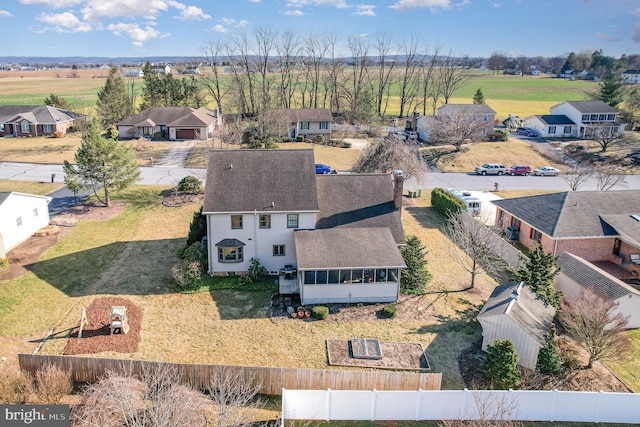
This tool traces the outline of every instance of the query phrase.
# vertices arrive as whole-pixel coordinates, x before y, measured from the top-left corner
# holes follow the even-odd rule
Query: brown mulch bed
[[[118,297],[103,297],[95,299],[86,309],[88,322],[83,329],[82,338],[78,338],[79,325],[73,330],[63,351],[64,355],[93,354],[108,351],[123,353],[133,353],[137,351],[140,338],[140,331],[142,312],[140,308],[127,299]],[[111,306],[125,306],[127,310],[128,321],[130,328],[128,334],[118,333],[110,334],[109,319]]]
[[[329,362],[330,365],[338,366],[367,367],[379,369],[410,370],[430,370],[428,362],[421,344],[417,343],[399,342],[388,342],[380,341],[380,346],[382,355],[382,359],[378,360],[372,359],[358,359],[353,357],[350,346],[349,340],[327,340],[327,347]]]

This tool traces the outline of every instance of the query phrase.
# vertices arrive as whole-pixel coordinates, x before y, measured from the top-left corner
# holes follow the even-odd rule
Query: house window
[[[242,229],[243,227],[243,219],[242,215],[231,215],[231,228],[234,229]]]
[[[551,134],[555,134],[556,132],[556,126],[549,126],[549,128],[548,133]]]
[[[489,122],[489,117],[488,115],[484,115],[483,117],[483,121],[487,122],[488,120]]]
[[[540,242],[541,234],[539,231],[532,228],[530,230],[530,238],[533,242],[538,243]]]
[[[599,121],[603,121],[606,120],[607,115],[605,114],[600,114],[598,118]]]
[[[29,122],[25,121],[22,121],[20,125],[21,131],[21,133],[26,133],[24,134],[30,133],[30,126]]]
[[[615,114],[608,114],[607,116],[607,120],[609,121],[613,121],[617,120],[615,118]]]
[[[325,121],[319,123],[319,128],[322,130],[328,130],[329,128],[329,123]]]
[[[310,122],[300,122],[300,129],[305,130],[309,130],[310,128]]]
[[[271,215],[265,214],[264,215],[260,215],[259,220],[259,227],[262,229],[267,229],[271,228]]]
[[[590,117],[590,121],[597,121],[598,119],[598,115],[596,114],[591,114]]]
[[[521,221],[518,219],[514,217],[512,217],[511,220],[511,226],[519,228],[518,229],[519,231],[520,227]]]
[[[16,218],[16,223],[18,227],[21,226],[22,226],[22,218],[21,216]]]
[[[54,128],[52,124],[43,124],[42,127],[42,131],[46,133],[52,133],[54,130]]]
[[[570,134],[572,131],[572,127],[570,126],[565,126],[564,129],[564,134]]]
[[[298,228],[299,222],[299,215],[297,214],[288,214],[287,217],[287,228]]]
[[[34,217],[38,217],[39,216],[38,209],[39,208],[34,208],[33,211],[33,215]]]
[[[219,262],[224,263],[235,263],[243,261],[243,246],[237,247],[218,247],[218,258]]]
[[[615,126],[611,128],[612,132],[612,135],[614,135],[618,134],[619,130],[619,127],[617,126]]]
[[[589,115],[587,114],[583,114],[582,117],[582,121],[584,122],[589,121]]]
[[[273,256],[285,256],[285,245],[273,245]]]

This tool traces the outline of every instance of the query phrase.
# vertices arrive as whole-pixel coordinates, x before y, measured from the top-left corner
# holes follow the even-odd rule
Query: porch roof
[[[348,227],[342,228],[315,230],[302,230],[294,232],[298,270],[311,269],[368,268],[382,267],[389,268],[406,268],[405,264],[399,249],[389,228],[384,227],[366,228],[357,228]]]

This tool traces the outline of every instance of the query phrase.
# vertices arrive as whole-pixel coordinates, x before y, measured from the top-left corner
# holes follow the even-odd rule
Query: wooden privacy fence
[[[222,371],[241,378],[261,386],[260,394],[280,395],[283,388],[292,389],[323,390],[327,389],[342,390],[441,390],[441,373],[425,373],[333,370],[295,368],[260,367],[175,363],[151,361],[80,357],[71,356],[28,354],[18,354],[19,366],[22,371],[34,373],[42,367],[53,366],[70,371],[73,382],[86,383],[94,383],[108,371],[119,373],[139,374],[163,367],[175,369],[183,382],[197,389],[204,390],[209,388],[212,376]]]

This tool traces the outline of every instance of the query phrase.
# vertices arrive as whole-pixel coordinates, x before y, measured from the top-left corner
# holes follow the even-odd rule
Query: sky
[[[201,56],[203,47],[216,38],[228,39],[241,32],[252,35],[256,28],[279,32],[290,30],[302,36],[334,35],[338,37],[340,54],[348,54],[347,41],[351,38],[368,38],[373,42],[381,33],[390,34],[397,43],[417,37],[426,52],[436,48],[458,56],[487,57],[496,51],[511,56],[556,56],[602,49],[604,55],[618,57],[622,54],[640,53],[640,0],[179,0],[0,0],[0,38],[4,41],[1,56],[75,56],[88,57]]]

